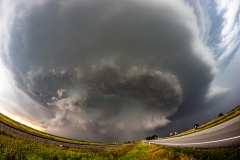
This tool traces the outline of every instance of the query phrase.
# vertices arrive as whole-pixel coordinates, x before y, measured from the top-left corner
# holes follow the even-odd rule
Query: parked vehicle
[[[200,128],[199,124],[195,124],[194,127],[195,129],[199,129]]]

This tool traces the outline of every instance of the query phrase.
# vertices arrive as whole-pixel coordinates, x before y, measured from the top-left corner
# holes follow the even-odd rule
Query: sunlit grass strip
[[[240,115],[240,106],[237,107],[223,116],[220,117],[204,124],[200,126],[200,128],[196,130],[194,129],[188,130],[184,132],[178,134],[170,137],[166,137],[169,138],[178,137],[194,133],[204,130],[206,130],[207,129],[215,126],[230,120]]]
[[[104,145],[108,143],[87,142],[85,141],[76,140],[65,138],[58,136],[53,135],[37,130],[20,123],[13,120],[0,113],[0,122],[1,122],[9,126],[24,132],[32,135],[47,139],[57,141],[69,143],[78,144],[86,144],[91,145],[89,144],[98,145]]]
[[[183,159],[190,160],[195,160],[195,158],[194,157],[190,155],[186,155],[181,152],[174,152],[163,147],[158,145],[155,145],[151,144],[150,146],[146,143],[136,143],[134,149],[128,152],[125,156],[119,158],[117,159],[124,160],[156,160],[160,159],[167,160],[171,160],[176,159],[176,160],[180,159],[185,160]]]

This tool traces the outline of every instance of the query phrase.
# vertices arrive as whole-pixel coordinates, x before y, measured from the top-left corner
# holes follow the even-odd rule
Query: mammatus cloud
[[[157,127],[163,126],[169,123],[168,117],[175,113],[180,105],[184,106],[188,100],[199,103],[204,101],[217,70],[212,52],[206,44],[208,38],[209,26],[208,18],[205,17],[199,3],[190,4],[181,0],[172,2],[165,0],[139,1],[134,0],[126,1],[112,1],[108,0],[98,1],[63,1],[59,0],[30,2],[24,1],[9,1],[2,1],[4,8],[2,33],[2,46],[1,57],[12,72],[17,86],[33,100],[49,112],[42,123],[44,127],[59,128],[70,126],[80,131],[118,137],[122,136],[124,132],[135,132],[152,130]],[[195,16],[199,15],[200,19]]]

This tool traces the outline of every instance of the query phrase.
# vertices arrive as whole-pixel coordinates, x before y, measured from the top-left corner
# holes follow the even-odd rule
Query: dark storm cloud
[[[207,29],[197,25],[202,22],[197,20],[192,8],[184,1],[171,2],[167,1],[111,1],[107,0],[101,1],[66,1],[54,0],[52,1],[38,1],[34,2],[20,1],[5,1],[4,6],[8,9],[4,23],[6,27],[4,28],[5,38],[2,57],[6,58],[6,63],[13,72],[18,86],[35,101],[49,109],[54,116],[49,116],[44,123],[45,127],[63,127],[69,125],[76,127],[80,130],[109,135],[120,136],[121,132],[130,131],[149,130],[166,125],[170,121],[166,118],[175,113],[180,104],[184,105],[187,100],[198,97],[196,103],[204,101],[212,80],[217,70],[211,53],[203,41],[202,32],[206,33]]]
[[[182,89],[175,75],[167,73],[162,73],[159,71],[154,71],[149,69],[145,66],[139,70],[137,67],[132,67],[125,73],[120,70],[120,66],[118,66],[112,62],[102,62],[101,64],[92,66],[90,71],[83,73],[77,69],[71,73],[70,72],[60,71],[59,73],[54,70],[47,71],[44,75],[43,71],[29,72],[25,81],[28,85],[28,88],[31,89],[30,93],[34,94],[37,99],[51,107],[56,111],[56,116],[45,124],[54,127],[60,127],[68,125],[78,126],[82,130],[86,131],[98,132],[102,134],[107,134],[118,135],[120,130],[130,129],[134,130],[145,129],[153,129],[160,125],[165,125],[167,122],[166,117],[177,111],[177,107],[182,101]],[[129,123],[130,119],[132,121],[136,120],[142,123]],[[149,116],[154,118],[149,121]],[[137,116],[133,116],[135,111]],[[60,109],[57,112],[56,108]],[[52,93],[49,91],[56,91]],[[112,134],[114,130],[116,133]]]

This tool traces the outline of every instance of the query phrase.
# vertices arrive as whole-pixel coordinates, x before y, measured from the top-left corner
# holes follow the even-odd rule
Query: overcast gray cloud
[[[58,0],[46,1],[42,0],[32,1],[2,1],[3,10],[2,19],[3,26],[1,28],[2,44],[1,58],[12,73],[17,87],[38,104],[44,111],[42,125],[49,130],[56,128],[73,127],[80,132],[84,132],[115,137],[121,139],[125,133],[132,134],[141,131],[147,131],[170,124],[168,117],[176,113],[180,105],[187,108],[195,106],[188,105],[190,101],[194,104],[205,103],[215,96],[226,93],[229,89],[210,86],[218,71],[212,47],[207,46],[211,24],[199,1],[195,2],[158,0],[144,1],[131,0],[125,1],[118,1],[104,0],[100,1],[88,0],[76,0],[64,1]],[[26,112],[37,113],[26,108]]]

